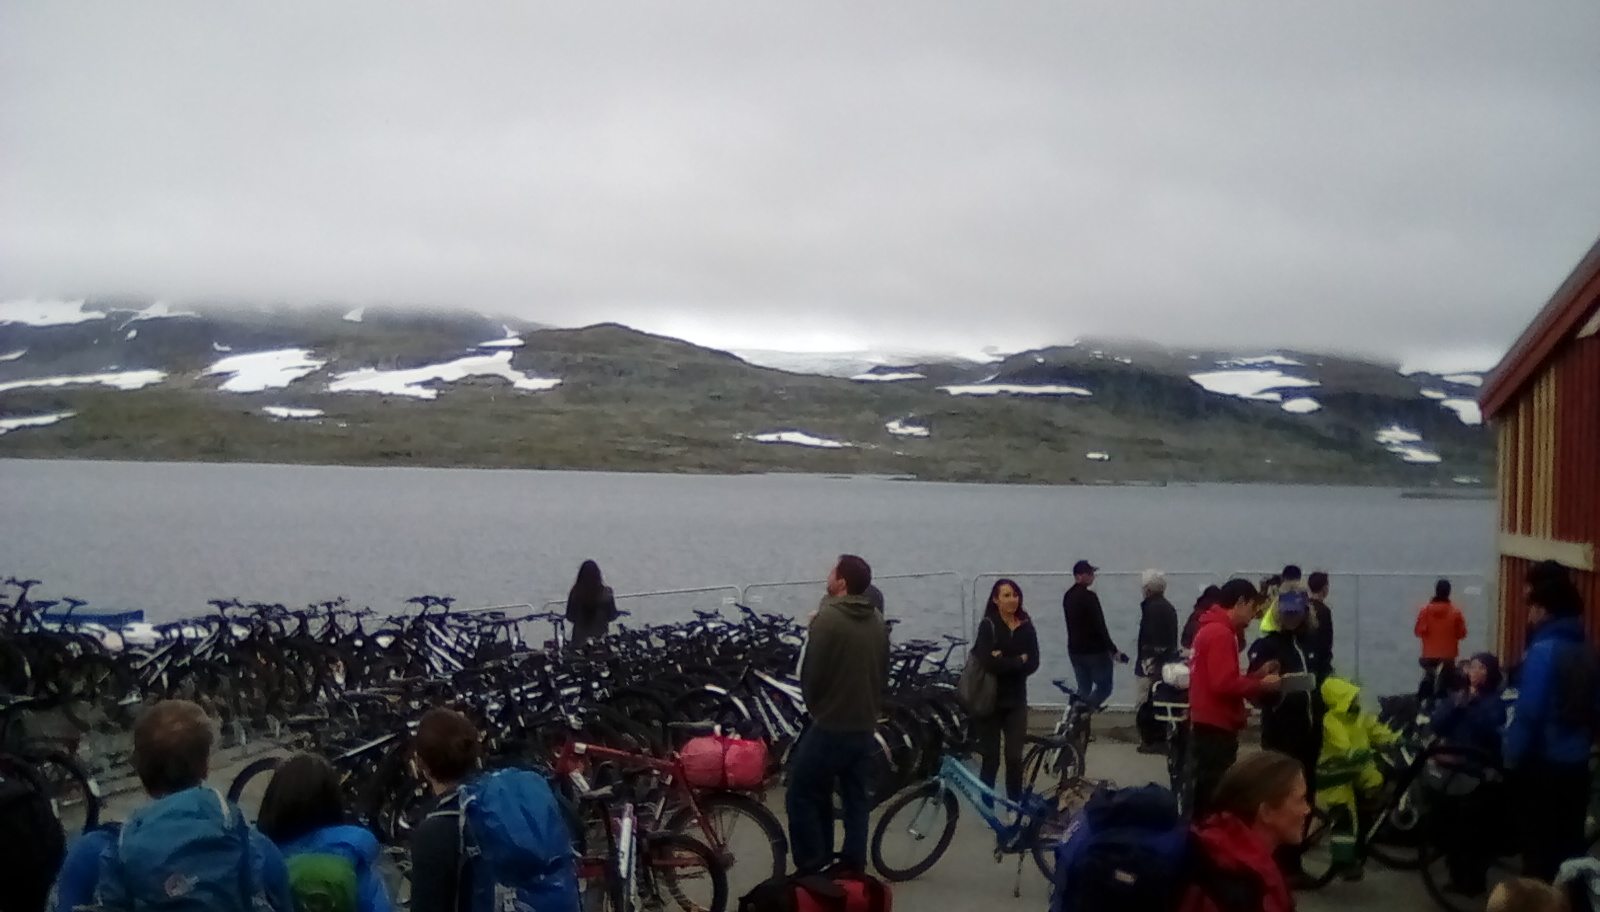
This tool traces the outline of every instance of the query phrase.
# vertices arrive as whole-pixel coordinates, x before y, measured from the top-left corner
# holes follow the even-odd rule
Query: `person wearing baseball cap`
[[[1068,652],[1078,686],[1078,695],[1095,709],[1101,708],[1112,693],[1114,663],[1126,663],[1129,659],[1111,640],[1098,595],[1091,589],[1098,569],[1087,560],[1078,560],[1073,567],[1074,584],[1063,596],[1063,609],[1068,635]]]

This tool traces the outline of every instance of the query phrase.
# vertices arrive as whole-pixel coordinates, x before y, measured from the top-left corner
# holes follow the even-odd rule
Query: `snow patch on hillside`
[[[272,417],[283,419],[306,419],[320,417],[325,414],[324,410],[309,408],[301,408],[282,406],[265,406],[261,410]]]
[[[1105,462],[1110,461],[1111,457],[1108,453],[1096,451],[1098,452],[1090,452],[1085,454],[1085,458],[1092,461]]]
[[[124,390],[135,390],[160,382],[167,376],[165,372],[157,370],[140,370],[136,371],[112,372],[97,374],[31,378],[0,383],[0,392],[26,388],[54,388],[78,385],[102,385]]]
[[[190,311],[174,310],[168,302],[162,301],[157,301],[142,309],[134,312],[123,324],[123,327],[133,322],[147,320],[188,317],[200,317],[198,313]]]
[[[1295,414],[1309,414],[1320,410],[1322,406],[1317,400],[1307,397],[1301,397],[1285,401],[1281,406],[1283,411]]]
[[[1250,400],[1280,402],[1283,396],[1278,390],[1290,388],[1308,388],[1321,386],[1320,382],[1286,374],[1276,369],[1241,369],[1197,373],[1189,376],[1191,380],[1210,392]]]
[[[286,387],[292,382],[319,370],[325,365],[327,361],[311,358],[311,349],[285,349],[234,355],[218,360],[202,375],[228,374],[232,376],[221,385],[220,390],[231,392],[253,392]]]
[[[1477,401],[1466,399],[1446,399],[1441,401],[1440,405],[1455,412],[1464,425],[1477,426],[1482,424],[1482,414]]]
[[[1375,435],[1375,440],[1388,451],[1397,455],[1405,462],[1415,464],[1437,464],[1443,460],[1425,444],[1422,436],[1418,433],[1395,424],[1378,430]]]
[[[349,311],[342,316],[343,321],[358,323],[363,322],[365,307],[358,307]]]
[[[75,416],[76,412],[68,411],[64,412],[14,417],[0,417],[0,435],[22,428],[47,426]]]
[[[905,437],[927,438],[932,434],[929,427],[909,423],[903,419],[895,419],[885,424],[886,429],[891,435]]]
[[[26,354],[27,349],[22,349],[0,355],[0,362],[5,362],[14,361],[19,359]]]
[[[1447,382],[1462,385],[1477,387],[1481,387],[1483,381],[1480,375],[1473,373],[1458,373],[1454,374],[1446,375],[1441,378]]]
[[[562,380],[535,377],[511,368],[512,351],[500,351],[489,354],[465,356],[450,362],[409,369],[386,370],[374,368],[365,368],[336,375],[329,387],[330,392],[373,392],[431,400],[437,398],[438,390],[423,385],[434,381],[453,382],[472,376],[497,376],[508,380],[516,389],[534,391],[549,390],[559,385]]]
[[[17,323],[37,327],[74,324],[107,318],[106,312],[84,309],[85,300],[33,299],[20,299],[0,303],[0,324]]]
[[[787,430],[748,435],[736,434],[734,439],[746,439],[762,443],[785,444],[828,449],[838,449],[854,447],[852,443],[817,436],[802,431]]]
[[[1292,367],[1303,366],[1303,363],[1278,354],[1270,354],[1261,356],[1243,357],[1221,360],[1216,363],[1221,367],[1228,368],[1242,368],[1268,366],[1275,366]]]
[[[849,378],[857,382],[893,382],[926,379],[925,375],[920,373],[899,371],[901,372],[874,373],[870,372],[855,375]]]
[[[1085,388],[1064,385],[1030,384],[1017,384],[982,382],[977,384],[953,385],[938,387],[952,396],[970,395],[976,396],[1013,395],[1038,396],[1070,396],[1089,397],[1093,394]]]

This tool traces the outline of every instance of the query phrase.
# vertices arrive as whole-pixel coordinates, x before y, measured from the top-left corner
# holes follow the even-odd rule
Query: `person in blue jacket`
[[[61,912],[87,908],[117,912],[145,907],[151,899],[152,877],[158,890],[160,873],[187,865],[200,852],[194,845],[214,837],[220,828],[244,824],[238,810],[207,785],[214,738],[213,724],[199,705],[189,701],[167,699],[144,711],[134,726],[132,765],[151,802],[133,813],[125,824],[101,827],[81,835],[69,849],[51,894],[49,910]],[[248,829],[249,864],[255,876],[252,895],[243,899],[255,909],[267,908],[275,912],[295,912],[285,862],[277,847],[257,829]],[[225,883],[190,883],[187,888],[225,894],[237,892],[237,882],[231,875]],[[180,821],[196,843],[172,841],[174,821]]]
[[[381,849],[378,839],[368,829],[348,823],[339,775],[327,760],[312,753],[299,753],[278,766],[264,793],[257,827],[278,846],[286,860],[293,880],[297,857],[309,855],[335,856],[348,862],[355,873],[357,912],[391,912],[392,907],[378,868]]]
[[[1590,786],[1589,760],[1600,715],[1600,667],[1583,631],[1581,595],[1562,566],[1547,561],[1531,568],[1525,584],[1531,638],[1522,667],[1518,695],[1504,737],[1503,758],[1516,800],[1526,875],[1552,882],[1563,861],[1586,854],[1584,833]]]

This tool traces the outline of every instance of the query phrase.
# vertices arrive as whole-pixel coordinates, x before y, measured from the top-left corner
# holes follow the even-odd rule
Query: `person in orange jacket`
[[[1439,689],[1441,674],[1453,667],[1459,655],[1460,643],[1467,635],[1467,627],[1462,613],[1451,601],[1452,586],[1449,580],[1440,578],[1437,582],[1434,598],[1419,610],[1414,632],[1421,641],[1421,653],[1420,664],[1425,673],[1419,690],[1419,698],[1424,701],[1431,699]]]

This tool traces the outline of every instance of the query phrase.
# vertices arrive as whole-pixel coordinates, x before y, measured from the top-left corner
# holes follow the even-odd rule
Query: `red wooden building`
[[[1485,418],[1494,423],[1498,437],[1498,496],[1499,608],[1496,638],[1502,656],[1521,655],[1527,614],[1521,586],[1528,566],[1539,560],[1555,559],[1571,567],[1585,600],[1587,629],[1592,640],[1600,642],[1600,577],[1594,560],[1600,547],[1600,245],[1597,241],[1486,380],[1479,399]]]

